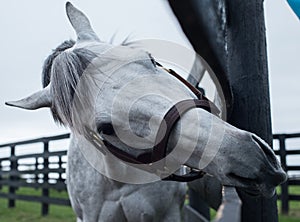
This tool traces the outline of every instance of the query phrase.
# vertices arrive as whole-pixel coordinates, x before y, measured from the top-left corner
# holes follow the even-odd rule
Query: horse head
[[[51,109],[55,120],[70,127],[74,133],[84,134],[87,127],[97,134],[102,133],[114,140],[122,140],[123,144],[136,148],[153,147],[156,134],[163,117],[170,108],[182,100],[195,98],[194,94],[177,79],[169,75],[162,69],[156,66],[153,59],[147,52],[125,46],[115,46],[102,42],[94,32],[87,17],[70,3],[66,3],[66,9],[68,17],[77,35],[77,42],[66,42],[57,48],[45,63],[43,73],[44,89],[21,100],[5,103],[8,105],[31,110],[47,107]],[[179,165],[184,164],[193,168],[202,170],[216,177],[224,185],[235,186],[260,192],[268,196],[274,195],[275,187],[286,180],[286,175],[268,144],[252,133],[235,128],[216,116],[202,109],[193,109],[182,115],[180,120],[173,129],[168,142],[168,148],[171,157],[166,161],[171,165]],[[175,148],[180,151],[172,153]]]

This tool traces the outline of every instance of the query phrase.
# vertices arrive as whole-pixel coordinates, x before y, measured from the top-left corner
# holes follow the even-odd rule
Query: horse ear
[[[52,105],[52,97],[50,91],[50,85],[47,86],[47,87],[23,99],[16,101],[5,102],[6,105],[21,108],[31,110],[35,110],[41,108],[47,107],[51,107]]]
[[[67,2],[66,5],[66,12],[70,22],[75,30],[77,35],[78,41],[100,41],[96,34],[92,28],[88,18],[87,17],[84,13],[80,11],[76,8],[69,2]]]

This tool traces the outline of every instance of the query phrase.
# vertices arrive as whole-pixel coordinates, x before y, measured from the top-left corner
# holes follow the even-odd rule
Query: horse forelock
[[[52,52],[46,59],[43,66],[42,77],[42,83],[43,87],[45,87],[50,83],[51,75],[51,68],[54,60],[59,54],[68,49],[73,47],[75,45],[75,41],[73,40],[66,40],[53,50],[52,51]]]
[[[96,55],[92,52],[84,48],[80,48],[71,50],[66,50],[74,46],[75,42],[71,40],[70,41],[66,41],[56,48],[50,56],[46,60],[44,64],[43,73],[43,87],[47,86],[51,82],[51,92],[54,99],[52,105],[51,110],[54,120],[59,123],[64,125],[73,126],[72,115],[72,104],[75,91],[77,85],[81,77],[85,70],[91,62]]]

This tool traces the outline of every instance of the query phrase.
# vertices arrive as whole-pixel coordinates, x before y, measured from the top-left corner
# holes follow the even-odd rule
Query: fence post
[[[62,169],[62,163],[63,165],[62,156],[59,156],[59,164],[58,162],[59,166],[59,169]],[[63,182],[62,174],[60,171],[59,176],[59,180],[58,178],[59,182]]]
[[[11,146],[11,156],[10,171],[12,175],[10,175],[10,180],[12,183],[16,181],[17,165],[17,161],[15,153],[15,146]],[[11,208],[15,207],[15,199],[13,198],[9,198],[8,203],[8,207]],[[11,184],[9,187],[9,194],[14,195],[17,187],[13,186],[15,184]]]
[[[36,157],[35,160],[35,169],[37,172],[38,168],[38,157]],[[36,174],[35,177],[35,182],[38,183],[39,178],[39,174]],[[37,189],[38,189],[38,188],[37,187]]]
[[[281,197],[280,195],[281,201],[281,210],[282,214],[288,214],[289,210],[289,202],[288,183],[288,179],[285,183],[281,184]],[[283,169],[287,172],[286,153],[285,139],[285,135],[279,135],[279,139],[280,151],[279,149],[281,164]]]
[[[0,172],[2,172],[2,161],[0,159]],[[2,175],[0,173],[0,183],[2,180]],[[0,191],[2,188],[2,184],[0,184]]]
[[[44,173],[44,177],[43,182],[45,185],[49,183],[48,179],[49,179],[48,173],[49,167],[49,141],[45,141],[44,144],[44,156],[45,154],[43,166]],[[49,204],[46,202],[42,202],[42,214],[43,216],[48,215],[49,209]],[[42,196],[46,198],[50,197],[49,196],[49,191],[48,187],[44,187],[42,190]]]

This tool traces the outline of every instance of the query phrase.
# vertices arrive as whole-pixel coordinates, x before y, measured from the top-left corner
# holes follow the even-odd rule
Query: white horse
[[[77,42],[68,41],[59,46],[45,62],[43,73],[44,89],[21,100],[7,103],[9,105],[31,110],[47,107],[51,108],[55,120],[71,128],[72,134],[68,155],[67,185],[71,203],[79,221],[181,221],[180,213],[185,193],[185,184],[159,180],[174,172],[184,165],[203,171],[214,176],[224,185],[240,187],[253,193],[258,192],[272,197],[276,186],[285,180],[286,176],[270,147],[256,135],[233,127],[214,115],[202,109],[191,109],[183,114],[173,128],[168,141],[168,154],[163,161],[164,169],[152,167],[153,164],[135,164],[122,161],[110,153],[103,142],[103,137],[116,144],[124,151],[132,152],[127,147],[134,147],[137,152],[142,148],[154,146],[158,128],[168,110],[182,100],[196,98],[194,94],[180,81],[156,65],[153,58],[146,52],[126,46],[113,46],[100,40],[93,30],[87,17],[68,2],[66,8],[68,17],[77,35]]]

